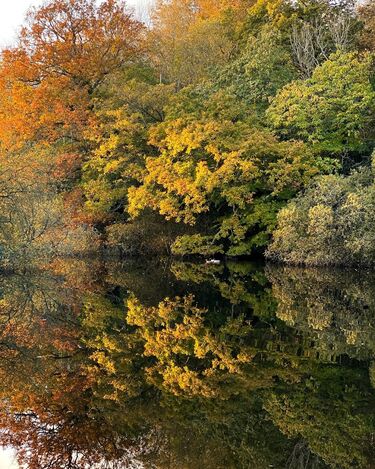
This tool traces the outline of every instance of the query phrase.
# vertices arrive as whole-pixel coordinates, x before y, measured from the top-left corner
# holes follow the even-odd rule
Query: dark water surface
[[[375,468],[375,273],[359,271],[297,269],[234,262],[217,266],[200,263],[167,262],[112,262],[70,260],[55,263],[53,273],[42,272],[19,275],[3,275],[0,279],[0,444],[17,452],[20,468],[171,468],[175,469],[262,468]]]

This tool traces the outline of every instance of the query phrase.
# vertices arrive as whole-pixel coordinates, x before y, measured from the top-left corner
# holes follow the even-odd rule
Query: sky
[[[4,450],[0,450],[0,465],[1,469],[18,469],[19,467],[16,461],[16,456],[14,452],[12,450],[8,449],[2,449]]]
[[[28,9],[32,6],[37,6],[42,4],[45,0],[0,0],[0,47],[4,47],[13,44],[17,35],[17,31],[22,23]],[[126,0],[127,4],[135,8],[136,12],[152,0]]]

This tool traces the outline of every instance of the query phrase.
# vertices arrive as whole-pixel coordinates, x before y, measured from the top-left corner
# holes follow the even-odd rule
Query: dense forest
[[[0,70],[0,242],[3,258],[74,254],[99,250],[123,255],[228,256],[266,255],[269,259],[297,264],[375,263],[375,227],[373,216],[375,205],[375,160],[372,156],[375,142],[375,1],[357,4],[351,0],[156,0],[143,23],[119,0],[51,0],[29,12],[15,45],[2,51]]]

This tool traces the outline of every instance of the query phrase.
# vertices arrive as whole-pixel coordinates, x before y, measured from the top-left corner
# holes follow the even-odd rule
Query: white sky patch
[[[19,469],[19,465],[17,464],[15,452],[13,450],[9,449],[4,449],[0,448],[0,468],[3,469]]]

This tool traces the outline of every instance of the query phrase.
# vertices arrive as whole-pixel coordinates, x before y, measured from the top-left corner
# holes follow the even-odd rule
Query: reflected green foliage
[[[375,352],[375,308],[374,295],[375,285],[372,272],[318,270],[312,269],[274,267],[268,269],[268,275],[272,283],[272,292],[278,304],[276,312],[276,316],[289,325],[303,331],[310,331],[313,335],[316,349],[321,358],[335,361],[344,354],[356,359],[370,360]]]
[[[375,286],[369,274],[278,268],[247,263],[212,265],[162,261],[144,265],[132,261],[122,264],[71,260],[53,264],[54,274],[35,272],[1,277],[0,360],[1,444],[15,446],[20,462],[29,468],[117,468],[137,465],[141,467],[224,468],[353,468],[370,469],[374,454],[373,444],[375,395],[373,388]]]
[[[345,468],[364,467],[368,464],[369,458],[373,457],[373,449],[369,451],[371,444],[371,437],[367,431],[374,426],[373,406],[374,401],[371,395],[363,384],[363,374],[354,372],[345,373],[341,370],[326,368],[318,373],[316,377],[312,377],[289,391],[278,394],[271,394],[265,404],[265,408],[273,421],[283,433],[291,437],[300,436],[309,442],[309,446],[314,454],[318,454],[328,465]],[[345,382],[351,382],[349,387]]]

